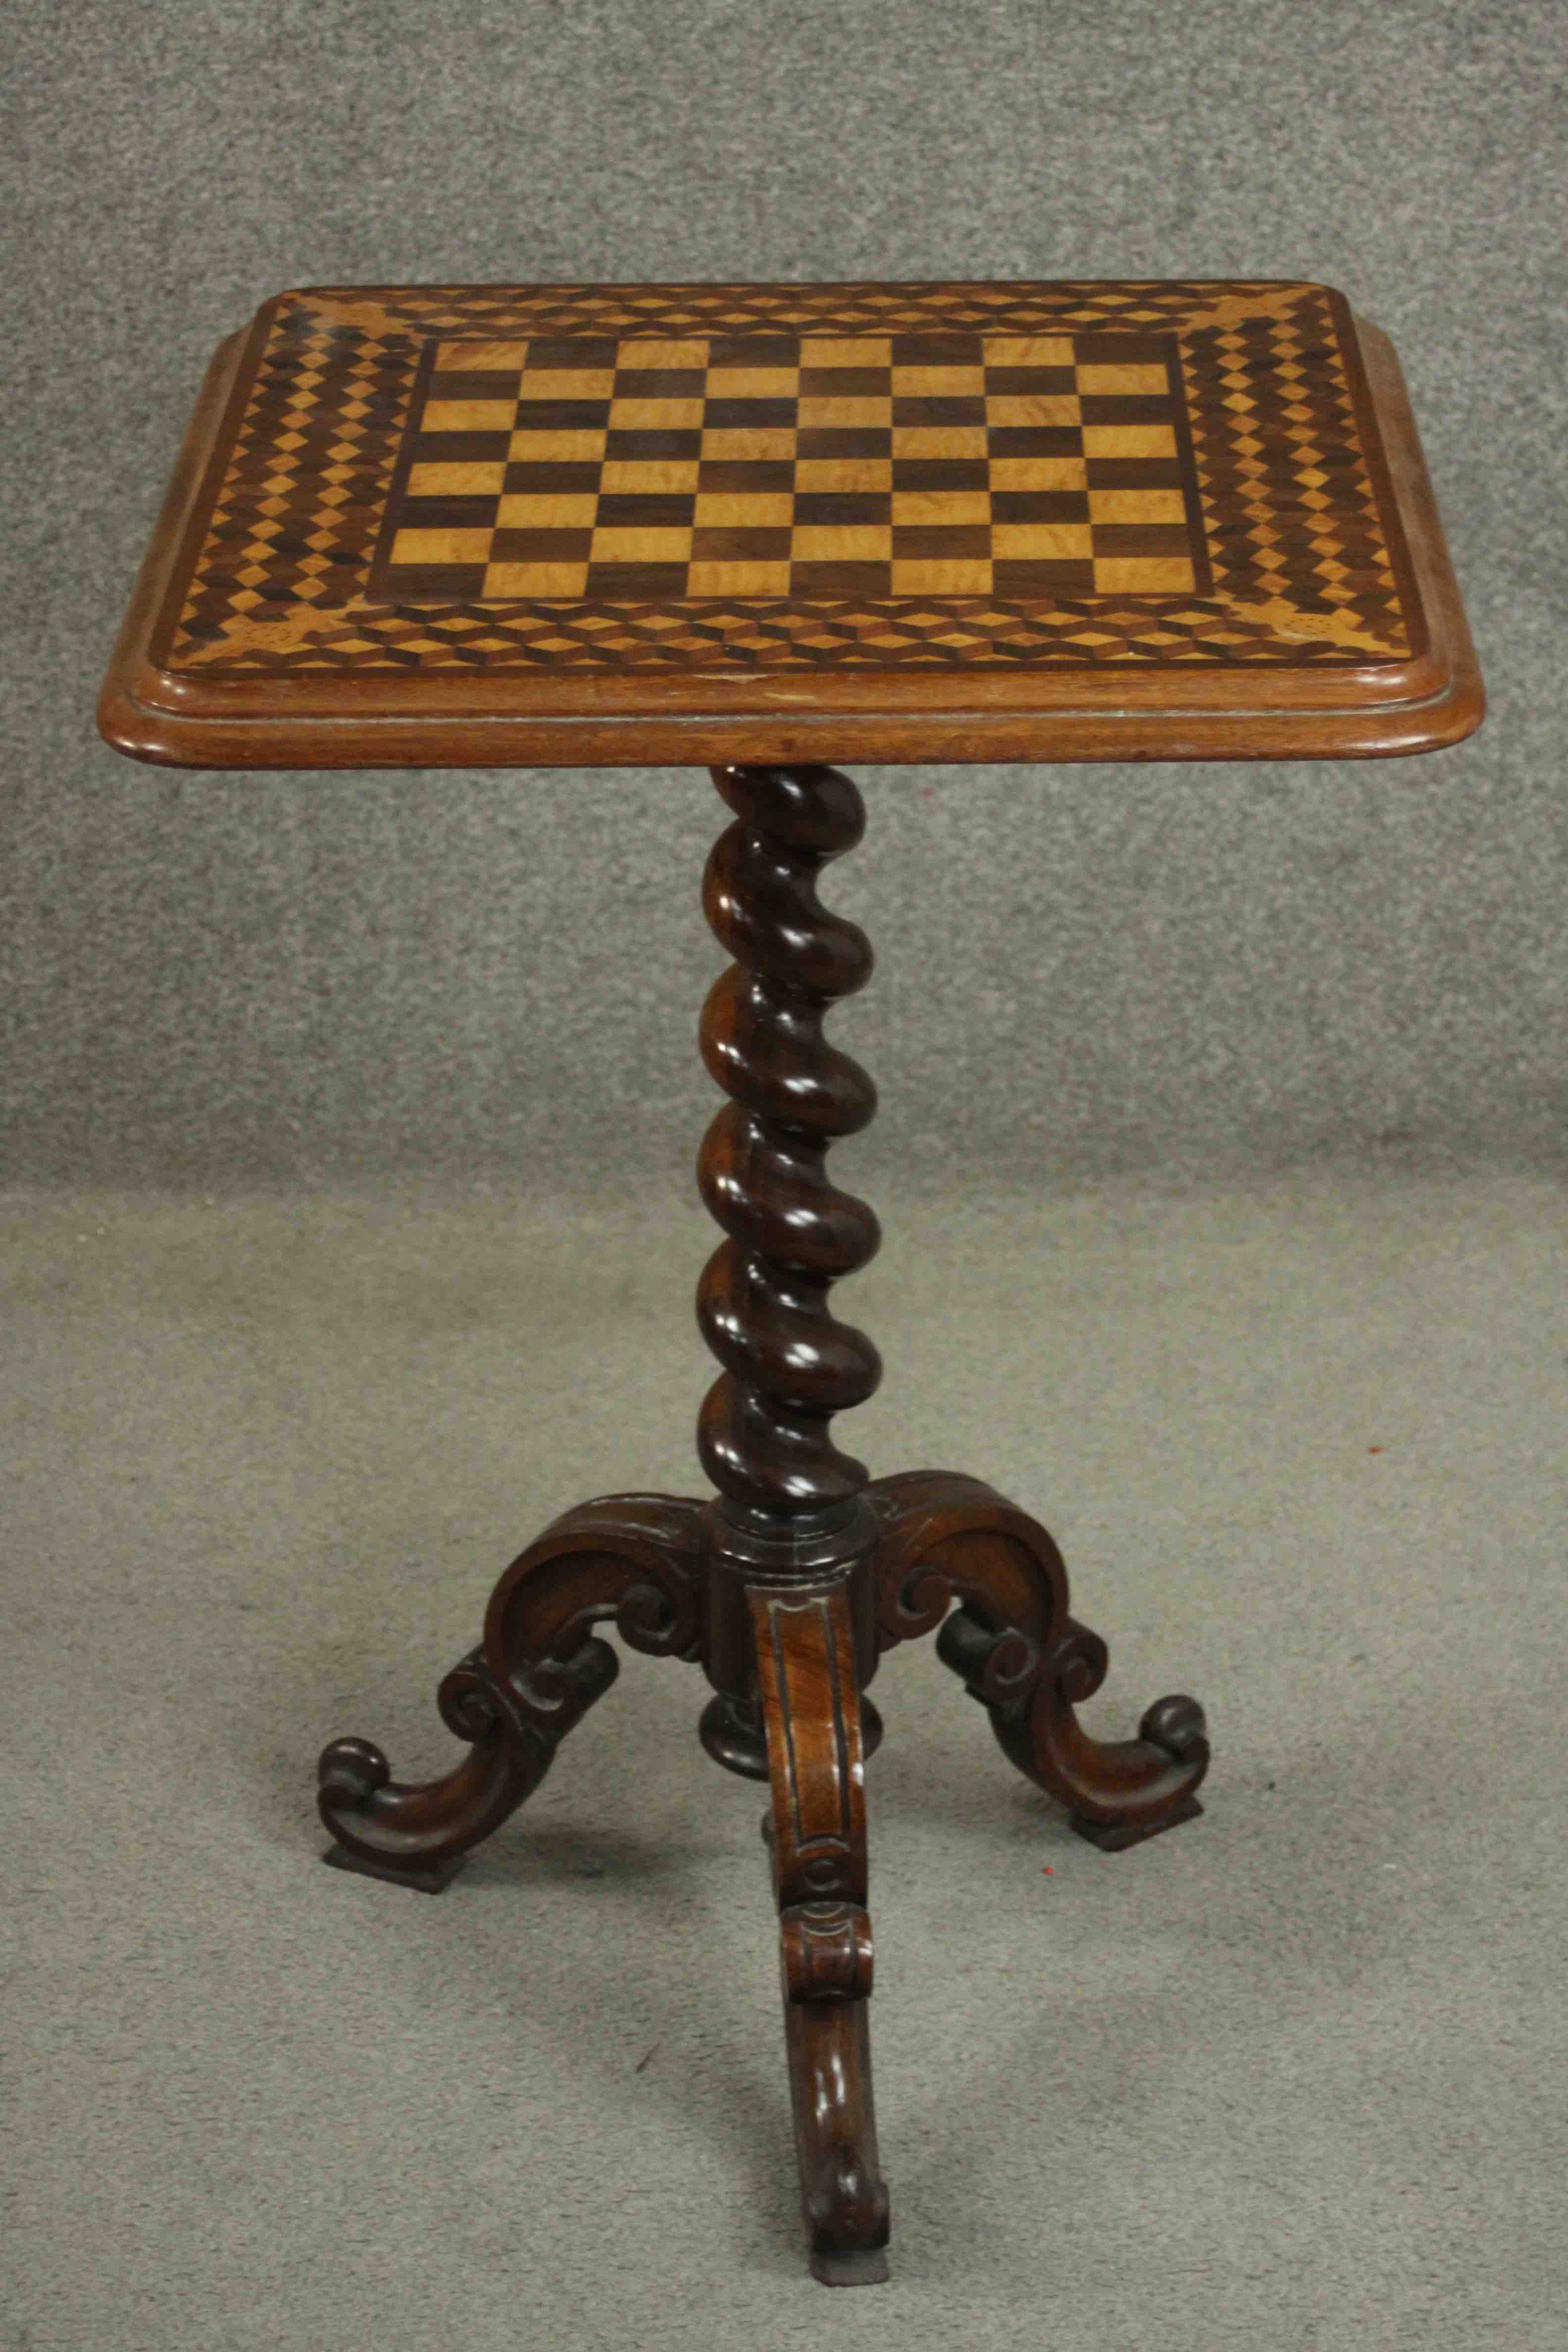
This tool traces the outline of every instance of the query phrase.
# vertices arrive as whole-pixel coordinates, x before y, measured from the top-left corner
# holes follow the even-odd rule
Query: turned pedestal
[[[616,1654],[592,1630],[607,1620],[633,1648],[698,1662],[715,1690],[699,1727],[707,1752],[730,1769],[768,1781],[786,2036],[811,2263],[823,2281],[846,2284],[884,2276],[889,2204],[879,2168],[866,2021],[873,1972],[862,1759],[882,1730],[865,1692],[883,1647],[940,1627],[939,1652],[986,1707],[1004,1749],[1026,1774],[1065,1801],[1083,1834],[1116,1848],[1194,1816],[1208,1756],[1202,1710],[1192,1698],[1167,1697],[1147,1711],[1139,1738],[1108,1747],[1087,1737],[1073,1711],[1105,1675],[1105,1644],[1071,1618],[1062,1558],[1045,1529],[976,1478],[939,1469],[876,1481],[836,1444],[830,1417],[874,1391],[881,1367],[870,1340],[831,1313],[829,1286],[871,1258],[879,1238],[873,1213],[827,1176],[826,1145],[870,1120],[876,1097],[864,1070],[824,1039],[823,1013],[870,974],[865,934],[819,905],[817,870],[861,837],[863,807],[849,778],[826,768],[717,771],[735,819],[708,863],[706,902],[712,928],[737,960],[709,996],[700,1034],[707,1066],[731,1098],[709,1129],[699,1168],[704,1200],[728,1235],[703,1272],[697,1305],[702,1331],[724,1370],[703,1404],[697,1447],[716,1498],[616,1496],[569,1511],[513,1562],[491,1595],[482,1643],[441,1685],[442,1715],[471,1748],[451,1773],[435,1784],[396,1784],[383,1752],[358,1738],[336,1740],[321,1759],[321,1812],[338,1841],[328,1859],[431,1890],[539,1784],[560,1740],[616,1678]]]
[[[441,1779],[402,1783],[370,1740],[338,1738],[320,1760],[320,1803],[335,1865],[430,1893],[537,1788],[563,1738],[616,1677],[608,1628],[630,1649],[698,1665],[710,1688],[696,1727],[716,1763],[767,1783],[786,2047],[812,2270],[832,2285],[885,2278],[889,2215],[873,2114],[868,2018],[873,1975],[863,1765],[883,1731],[868,1690],[883,1649],[930,1633],[1016,1764],[1108,1852],[1194,1818],[1210,1752],[1195,1699],[1160,1698],[1125,1741],[1092,1739],[1076,1715],[1107,1674],[1105,1643],[1072,1617],[1063,1559],[1043,1525],[974,1474],[935,1468],[875,1479],[837,1444],[833,1418],[872,1394],[881,1368],[871,1340],[834,1314],[829,1292],[878,1248],[874,1213],[828,1175],[827,1147],[873,1117],[871,1080],[824,1035],[824,1015],[869,977],[866,936],[819,902],[818,874],[863,835],[859,793],[824,756],[959,761],[1365,755],[1436,749],[1479,722],[1480,687],[1391,348],[1325,288],[1242,280],[1218,285],[371,289],[281,295],[217,354],[106,684],[100,722],[119,749],[177,764],[330,768],[708,761],[733,817],[709,857],[704,904],[731,961],[702,1013],[702,1054],[725,1097],[699,1162],[702,1196],[724,1236],[700,1281],[697,1313],[721,1372],[700,1413],[700,1496],[615,1495],[571,1509],[522,1550],[493,1589],[479,1643],[447,1674],[437,1705],[465,1752]]]

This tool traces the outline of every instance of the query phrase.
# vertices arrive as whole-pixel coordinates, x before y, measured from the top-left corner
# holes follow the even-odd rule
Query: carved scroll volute
[[[1172,1695],[1145,1710],[1136,1740],[1098,1742],[1079,1724],[1074,1710],[1099,1691],[1109,1660],[1104,1641],[1071,1617],[1066,1569],[1047,1531],[979,1480],[951,1473],[921,1472],[878,1482],[868,1497],[882,1528],[879,1570],[880,1637],[884,1646],[941,1627],[937,1652],[988,1711],[1004,1752],[1031,1779],[1068,1805],[1079,1833],[1112,1850],[1194,1816],[1209,1757],[1204,1712],[1190,1696]]]
[[[574,1654],[600,1622],[611,1620],[627,1645],[650,1654],[691,1657],[697,1653],[703,1583],[700,1507],[691,1502],[662,1495],[616,1496],[580,1506],[555,1521],[502,1573],[487,1611],[484,1650],[492,1672],[503,1681]]]
[[[846,1586],[796,1592],[752,1589],[748,1594],[756,1642],[758,1688],[768,1729],[773,1786],[773,1868],[781,1917],[781,1954],[785,1996],[791,2001],[867,1998],[871,1990],[873,1958],[870,1922],[867,1910],[867,1831],[853,1635]]]
[[[609,1620],[630,1646],[656,1655],[694,1656],[702,1638],[702,1506],[679,1497],[634,1494],[603,1498],[566,1513],[512,1562],[492,1594],[483,1646],[460,1662],[442,1685],[439,1708],[451,1731],[471,1744],[468,1757],[439,1780],[405,1784],[393,1780],[387,1758],[374,1744],[353,1737],[331,1743],[319,1766],[321,1817],[337,1841],[331,1860],[437,1892],[466,1852],[492,1832],[539,1785],[559,1742],[616,1677],[617,1655],[593,1630]]]
[[[864,1907],[845,1902],[796,1904],[781,1916],[781,1959],[785,1999],[797,2002],[868,1999],[872,1990],[874,1954],[869,1917]]]
[[[935,1471],[906,1474],[876,1482],[868,1495],[883,1530],[879,1559],[880,1639],[883,1647],[928,1633],[940,1625],[954,1600],[969,1608],[995,1633],[1012,1636],[994,1670],[997,1679],[1020,1686],[1068,1622],[1068,1585],[1061,1553],[1045,1528],[976,1477]],[[1000,1686],[987,1697],[1004,1696]]]

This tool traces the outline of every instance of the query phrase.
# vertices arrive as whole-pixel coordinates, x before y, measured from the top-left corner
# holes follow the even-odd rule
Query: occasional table
[[[1158,1699],[1131,1739],[1102,1744],[1077,1718],[1108,1666],[1102,1639],[1072,1617],[1063,1559],[1043,1525],[973,1474],[924,1469],[875,1480],[837,1444],[830,1421],[878,1385],[876,1348],[830,1309],[829,1287],[875,1253],[876,1218],[826,1173],[826,1147],[873,1117],[871,1080],[824,1036],[824,1014],[869,976],[865,934],[819,903],[819,873],[862,837],[861,796],[828,760],[970,762],[1384,756],[1453,744],[1480,722],[1481,686],[1392,345],[1323,286],[1265,281],[309,289],[277,296],[216,354],[103,689],[102,732],[132,757],[205,769],[710,764],[732,818],[707,862],[705,908],[732,961],[702,1012],[703,1058],[725,1096],[699,1163],[702,1197],[726,1235],[700,1279],[697,1313],[721,1370],[701,1410],[697,1446],[712,1496],[620,1494],[568,1510],[504,1571],[478,1645],[440,1685],[440,1713],[468,1751],[444,1779],[403,1784],[369,1740],[336,1738],[320,1762],[321,1806],[337,1865],[433,1893],[540,1782],[560,1741],[616,1678],[605,1623],[632,1649],[699,1664],[711,1688],[698,1729],[719,1764],[767,1782],[788,2057],[811,2268],[828,2284],[883,2279],[889,2216],[874,2127],[867,2015],[873,1972],[862,1762],[882,1735],[868,1688],[882,1649],[925,1633],[987,1714],[1006,1756],[1112,1853],[1194,1816],[1210,1751],[1194,1698]]]

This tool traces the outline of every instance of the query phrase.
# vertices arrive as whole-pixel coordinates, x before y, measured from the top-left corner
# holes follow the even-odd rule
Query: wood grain
[[[938,1652],[987,1710],[998,1742],[1017,1768],[1068,1807],[1079,1832],[1107,1850],[1116,1851],[1190,1819],[1200,1811],[1195,1793],[1209,1767],[1209,1748],[1203,1709],[1182,1694],[1159,1699],[1144,1712],[1137,1739],[1102,1743],[1087,1733],[1075,1712],[1103,1683],[1109,1659],[1103,1640],[1071,1616],[1067,1572],[1058,1549],[1044,1527],[976,1477],[926,1470],[876,1481],[868,1492],[882,1529],[877,1559],[884,1645],[939,1630]]]
[[[825,2284],[872,2284],[886,2279],[889,2203],[880,2171],[873,2105],[867,2004],[872,1983],[873,1950],[867,1897],[867,1837],[854,1633],[847,1578],[824,1587],[798,1591],[750,1588],[757,1675],[771,1770],[773,1874],[780,1916],[781,1978],[804,2215],[813,2272]]]
[[[100,724],[132,756],[194,766],[563,765],[1393,755],[1454,742],[1480,721],[1480,683],[1393,352],[1331,289],[1306,285],[1146,286],[331,289],[276,297],[210,380],[105,687]]]
[[[338,1865],[436,1893],[445,1886],[467,1853],[496,1830],[540,1784],[561,1741],[616,1678],[617,1656],[594,1630],[607,1620],[631,1646],[652,1654],[695,1656],[700,1643],[704,1590],[701,1506],[668,1496],[624,1495],[587,1503],[563,1515],[514,1560],[495,1587],[487,1613],[483,1643],[446,1676],[439,1692],[440,1713],[451,1732],[470,1744],[468,1756],[433,1782],[399,1784],[380,1748],[357,1737],[335,1739],[323,1752],[318,1769],[320,1812],[336,1844],[327,1858]]]

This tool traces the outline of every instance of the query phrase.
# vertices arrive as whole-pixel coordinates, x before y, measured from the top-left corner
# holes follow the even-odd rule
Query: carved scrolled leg
[[[867,1901],[867,1842],[855,1648],[847,1580],[825,1587],[752,1587],[748,1590],[771,1770],[773,1870],[780,1916],[781,1976],[802,2200],[814,2275],[828,2285],[878,2284],[888,2276],[889,2200],[880,2173],[873,2107],[867,2007],[872,1982],[873,1950]]]
[[[1195,1793],[1210,1760],[1203,1712],[1195,1699],[1178,1696],[1160,1699],[1145,1711],[1136,1740],[1100,1743],[1083,1730],[1074,1710],[1098,1690],[1108,1668],[1106,1644],[1070,1616],[1067,1572],[1057,1546],[1043,1527],[977,1479],[933,1471],[881,1480],[868,1491],[883,1529],[879,1563],[883,1646],[940,1628],[938,1652],[988,1710],[999,1744],[1022,1772],[1068,1806],[1076,1831],[1106,1850],[1118,1851],[1201,1812]]]
[[[426,1783],[396,1783],[382,1750],[359,1738],[339,1738],[325,1749],[318,1769],[321,1818],[337,1843],[326,1858],[336,1865],[436,1893],[450,1880],[465,1853],[501,1824],[543,1779],[558,1743],[616,1677],[617,1655],[592,1629],[607,1620],[631,1647],[652,1654],[695,1657],[700,1643],[702,1507],[675,1497],[630,1495],[590,1502],[556,1520],[503,1574],[489,1604],[483,1643],[447,1675],[437,1698],[443,1719],[470,1751],[448,1774]]]

